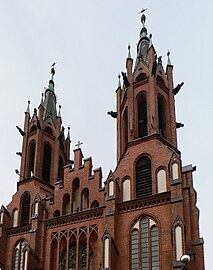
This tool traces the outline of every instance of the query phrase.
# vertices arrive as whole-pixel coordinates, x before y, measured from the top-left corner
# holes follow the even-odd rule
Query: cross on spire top
[[[75,146],[79,147],[78,148],[79,150],[80,146],[80,145],[84,144],[83,143],[79,141],[78,142]]]

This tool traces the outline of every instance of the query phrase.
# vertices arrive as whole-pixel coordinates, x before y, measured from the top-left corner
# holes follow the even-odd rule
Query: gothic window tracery
[[[141,217],[135,224],[132,229],[131,234],[131,270],[159,270],[159,232],[158,227],[156,223],[153,219],[146,217]]]
[[[14,250],[13,259],[13,270],[27,270],[28,264],[27,266],[28,260],[28,252],[29,248],[27,243],[23,240],[20,240],[16,246]]]
[[[78,269],[81,270],[85,269],[85,268],[87,264],[87,247],[86,243],[81,243],[79,244],[78,263]],[[69,248],[68,263],[68,269],[71,270],[78,270],[76,269],[77,261],[77,257],[76,244],[71,244]],[[60,270],[65,270],[66,268],[66,263],[67,259],[66,248],[62,250],[61,255],[60,266]],[[91,262],[93,258],[93,251],[90,247],[89,254],[89,262]]]

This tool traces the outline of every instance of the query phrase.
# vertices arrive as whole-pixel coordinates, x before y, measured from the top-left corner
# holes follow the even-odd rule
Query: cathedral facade
[[[117,122],[117,162],[115,170],[110,171],[103,184],[101,167],[94,170],[91,157],[84,159],[80,144],[74,151],[74,159],[70,161],[70,130],[65,136],[60,109],[56,111],[56,97],[54,83],[55,70],[53,65],[49,84],[38,108],[30,115],[29,105],[25,113],[24,126],[19,131],[23,137],[20,171],[16,171],[20,176],[16,191],[9,206],[0,208],[0,270],[105,270],[164,270],[179,269],[204,270],[203,240],[199,232],[199,211],[196,205],[196,192],[193,187],[193,173],[197,168],[191,165],[183,166],[180,151],[177,146],[177,129],[183,125],[176,122],[174,96],[180,91],[182,84],[173,87],[173,69],[168,52],[167,68],[163,67],[161,57],[157,57],[154,46],[145,26],[145,14],[141,16],[142,26],[137,47],[137,55],[134,63],[129,50],[126,62],[126,72],[122,72],[122,83],[120,78],[116,91],[117,107],[116,112],[108,112]],[[184,262],[180,259],[185,253],[190,257],[190,263]]]

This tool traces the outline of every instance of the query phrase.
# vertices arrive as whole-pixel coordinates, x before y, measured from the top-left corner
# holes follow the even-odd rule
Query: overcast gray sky
[[[0,204],[7,205],[16,189],[17,176],[13,171],[19,167],[20,158],[14,153],[21,150],[21,138],[15,127],[17,125],[22,126],[28,98],[31,100],[31,110],[39,105],[41,94],[50,77],[50,66],[53,61],[57,62],[55,79],[58,104],[62,105],[63,124],[66,128],[71,125],[72,150],[79,139],[83,142],[82,148],[85,158],[92,155],[94,168],[102,166],[104,174],[104,181],[110,169],[115,170],[115,121],[106,114],[107,110],[115,109],[115,90],[117,86],[117,77],[119,72],[124,70],[128,43],[132,46],[132,56],[135,57],[136,45],[141,27],[139,12],[142,7],[148,7],[146,27],[153,35],[153,42],[158,55],[162,55],[165,64],[167,50],[171,50],[171,59],[174,66],[174,76],[175,84],[185,81],[185,85],[176,97],[176,106],[177,120],[184,123],[185,127],[178,131],[179,148],[182,153],[183,165],[192,164],[197,166],[197,170],[194,174],[194,185],[198,194],[198,206],[201,211],[200,219],[201,233],[205,241],[206,269],[212,269],[210,259],[213,252],[213,218],[211,206],[211,202],[213,187],[213,180],[211,175],[213,142],[212,138],[213,126],[213,108],[212,104],[213,96],[212,78],[213,74],[213,39],[212,26],[213,2],[209,0],[163,0],[159,1],[119,0],[80,0],[76,1],[68,0],[18,0],[0,0],[0,108],[1,120],[0,147]]]

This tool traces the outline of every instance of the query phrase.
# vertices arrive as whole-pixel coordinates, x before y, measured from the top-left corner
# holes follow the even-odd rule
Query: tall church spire
[[[144,13],[145,10],[143,10],[141,18],[142,27],[140,33],[139,37],[139,41],[137,45],[137,51],[136,68],[138,64],[141,61],[146,64],[148,65],[148,50],[152,43],[151,36],[148,36],[147,28],[145,27],[146,17]]]
[[[45,120],[50,117],[52,120],[54,125],[56,125],[56,119],[57,115],[56,108],[56,101],[57,103],[55,92],[54,85],[55,87],[54,80],[55,71],[54,67],[55,63],[54,62],[51,68],[51,79],[49,80],[49,84],[47,88],[46,89],[45,93],[44,106],[45,111],[44,112],[44,120]]]

